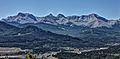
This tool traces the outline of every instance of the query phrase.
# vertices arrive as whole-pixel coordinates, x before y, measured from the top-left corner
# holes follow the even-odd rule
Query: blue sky
[[[110,19],[116,19],[120,18],[120,0],[0,0],[0,18],[1,18],[11,15],[15,15],[19,12],[28,12],[34,14],[36,16],[44,16],[50,13],[54,13],[52,14],[56,15],[58,14],[61,13],[67,16],[70,15],[80,15],[93,13],[97,13],[97,14],[107,18]]]

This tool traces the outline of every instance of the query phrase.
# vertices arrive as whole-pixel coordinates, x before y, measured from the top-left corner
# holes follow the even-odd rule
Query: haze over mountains
[[[0,25],[0,42],[3,44],[0,44],[0,46],[17,46],[27,48],[37,47],[41,48],[48,47],[48,48],[55,47],[83,47],[87,46],[91,47],[106,46],[106,44],[113,43],[115,43],[120,42],[120,19],[116,20],[109,20],[105,18],[93,13],[88,15],[76,16],[64,16],[63,14],[59,14],[56,16],[54,16],[51,14],[48,15],[43,17],[38,17],[28,13],[18,13],[18,14],[14,16],[10,16],[6,18],[2,19],[1,18]],[[5,42],[7,43],[4,43]],[[27,47],[24,47],[25,46]]]

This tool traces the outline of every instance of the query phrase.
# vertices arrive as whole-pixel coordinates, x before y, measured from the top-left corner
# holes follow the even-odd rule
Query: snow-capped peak
[[[100,16],[94,13],[93,13],[89,15],[89,17],[93,17],[99,19],[97,20],[102,20],[106,22],[109,21],[103,17]]]
[[[2,21],[9,22],[14,22],[22,24],[27,23],[36,23],[37,21],[36,17],[31,14],[27,13],[20,13],[22,12],[19,13],[15,16],[9,16],[8,18],[2,19]]]
[[[20,13],[22,12],[18,13],[18,15],[16,16],[20,17],[18,16],[24,17],[28,17],[35,20],[36,21],[37,21],[35,16],[31,14],[27,13]]]
[[[51,14],[48,15],[44,17],[51,18],[56,17],[52,15],[54,14],[49,13]]]

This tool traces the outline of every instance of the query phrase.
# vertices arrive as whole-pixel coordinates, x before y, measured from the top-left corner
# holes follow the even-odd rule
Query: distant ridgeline
[[[59,14],[56,16],[55,16],[51,14],[48,15],[43,17],[38,17],[28,13],[18,13],[18,14],[14,16],[10,16],[6,18],[1,19],[0,22],[0,47],[18,47],[24,49],[32,49],[36,52],[44,52],[53,50],[56,51],[58,51],[64,49],[60,47],[64,47],[80,48],[91,47],[104,47],[112,45],[110,44],[119,43],[120,41],[120,19],[116,20],[109,20],[105,18],[93,13],[88,15],[74,16],[64,16],[63,14]],[[111,45],[108,45],[109,44]]]

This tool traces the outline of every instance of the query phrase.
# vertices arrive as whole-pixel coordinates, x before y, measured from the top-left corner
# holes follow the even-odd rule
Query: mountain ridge
[[[63,14],[59,14],[56,16],[55,16],[51,14],[48,15],[43,17],[37,17],[31,14],[27,13],[23,13],[19,12],[16,16],[10,16],[6,18],[2,19],[1,20],[1,21],[8,22],[15,22],[20,24],[31,23],[45,23],[55,25],[63,24],[61,25],[67,25],[72,26],[70,25],[83,26],[87,26],[92,28],[101,27],[105,27],[103,26],[107,27],[111,27],[117,23],[119,23],[120,25],[120,21],[118,20],[112,20],[112,21],[98,15],[94,13],[88,15],[74,16],[64,16]]]

